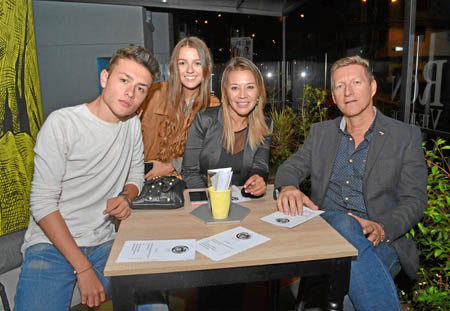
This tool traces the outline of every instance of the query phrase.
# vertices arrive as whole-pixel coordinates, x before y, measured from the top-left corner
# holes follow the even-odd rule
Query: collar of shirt
[[[373,107],[374,113],[375,113],[371,125],[365,134],[365,139],[369,133],[372,133],[377,115],[377,109],[374,105]],[[349,135],[346,128],[346,121],[344,117],[342,117],[339,127],[340,131],[345,135]]]

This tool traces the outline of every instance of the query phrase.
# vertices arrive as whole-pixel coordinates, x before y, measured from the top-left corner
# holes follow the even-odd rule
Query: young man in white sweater
[[[140,122],[135,112],[145,99],[151,85],[160,75],[159,63],[145,48],[132,45],[119,51],[112,57],[108,69],[101,71],[100,80],[103,89],[101,95],[90,103],[61,109],[54,112],[49,116],[39,132],[35,147],[34,172],[30,201],[30,222],[22,249],[24,258],[15,300],[15,310],[68,310],[74,286],[78,283],[83,303],[90,307],[97,307],[105,300],[109,282],[102,274],[115,236],[113,219],[124,220],[131,214],[129,202],[138,195],[144,182],[143,148]]]

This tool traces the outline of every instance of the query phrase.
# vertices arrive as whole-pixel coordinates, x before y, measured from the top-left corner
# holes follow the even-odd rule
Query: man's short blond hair
[[[336,61],[331,68],[330,73],[331,71],[331,88],[333,91],[334,87],[334,83],[333,78],[335,71],[339,69],[340,68],[351,65],[360,65],[364,67],[366,75],[370,84],[375,78],[371,69],[369,60],[362,58],[361,57],[356,55],[357,56],[351,56],[342,58]]]

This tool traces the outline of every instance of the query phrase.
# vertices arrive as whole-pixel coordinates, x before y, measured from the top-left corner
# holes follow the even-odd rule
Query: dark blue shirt
[[[363,181],[367,157],[370,145],[374,125],[374,121],[365,134],[365,139],[360,143],[356,149],[354,139],[347,131],[345,118],[342,118],[339,129],[341,136],[340,141],[327,191],[322,206],[322,210],[334,210],[346,212],[351,212],[356,215],[367,219],[367,213],[363,195]],[[376,115],[376,108],[375,111],[375,121]]]

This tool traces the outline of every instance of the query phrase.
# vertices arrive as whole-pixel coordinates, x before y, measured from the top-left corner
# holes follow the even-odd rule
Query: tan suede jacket
[[[160,145],[159,130],[161,127],[160,125],[168,115],[167,108],[165,104],[168,91],[168,82],[160,82],[155,84],[151,87],[148,99],[144,103],[142,107],[143,112],[141,116],[142,130],[144,149],[144,160],[148,161],[160,158],[159,157],[159,150],[158,146]],[[215,95],[211,94],[209,107],[220,106],[220,101]]]

